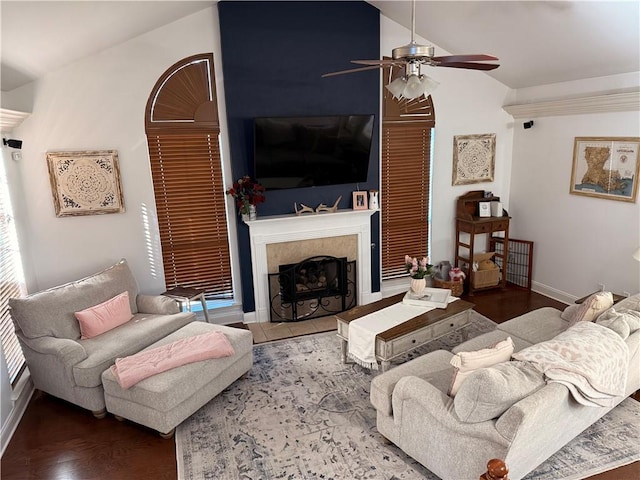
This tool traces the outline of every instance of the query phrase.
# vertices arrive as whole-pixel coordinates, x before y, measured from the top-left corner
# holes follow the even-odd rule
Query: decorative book
[[[411,291],[408,291],[403,299],[403,303],[408,305],[417,306],[443,308],[447,308],[451,294],[451,289],[433,288],[425,288],[420,294],[416,294]]]

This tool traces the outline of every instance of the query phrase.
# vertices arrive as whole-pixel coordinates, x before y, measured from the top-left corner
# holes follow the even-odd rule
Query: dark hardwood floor
[[[146,428],[127,422],[119,422],[109,415],[104,420],[97,420],[89,412],[54,397],[36,392],[1,460],[0,473],[1,480],[25,480],[29,479],[56,480],[138,480],[142,479],[173,480],[177,478],[174,439],[165,440]],[[464,297],[475,304],[475,310],[499,323],[531,310],[545,306],[553,306],[562,310],[566,305],[537,294],[514,288],[509,288],[504,291],[497,290],[478,292],[472,297]],[[590,480],[634,480],[640,478],[640,461],[631,465],[591,477]]]

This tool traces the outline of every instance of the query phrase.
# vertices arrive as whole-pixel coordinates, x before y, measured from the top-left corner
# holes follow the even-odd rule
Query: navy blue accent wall
[[[294,202],[316,207],[320,202],[331,206],[341,194],[340,209],[351,208],[352,191],[379,189],[379,125],[380,73],[376,70],[325,78],[320,77],[324,73],[357,67],[348,62],[353,59],[380,59],[379,11],[365,1],[291,2],[252,2],[220,1],[218,5],[219,12],[225,96],[232,168],[234,180],[246,174],[254,176],[253,159],[253,121],[254,117],[353,114],[376,114],[368,178],[366,183],[268,191],[266,202],[258,206],[258,216],[294,213]],[[245,312],[254,311],[253,280],[250,265],[250,246],[247,226],[238,221],[238,244],[242,268],[243,308]],[[378,221],[372,221],[372,242],[377,245],[372,251],[372,291],[380,291],[379,271]]]

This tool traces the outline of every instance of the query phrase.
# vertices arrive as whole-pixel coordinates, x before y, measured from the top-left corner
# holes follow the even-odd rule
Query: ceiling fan
[[[477,63],[483,61],[495,61],[499,59],[491,55],[479,54],[434,56],[434,47],[415,43],[415,0],[412,2],[411,29],[411,42],[406,45],[392,49],[392,59],[370,60],[351,60],[352,63],[366,66],[324,74],[322,77],[326,77],[382,68],[388,66],[404,67],[404,74],[390,83],[385,87],[397,98],[413,99],[423,95],[427,96],[437,87],[438,83],[421,72],[422,66],[446,67],[489,71],[499,67],[499,64]]]

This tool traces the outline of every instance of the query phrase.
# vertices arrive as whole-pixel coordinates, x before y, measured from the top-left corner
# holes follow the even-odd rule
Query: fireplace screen
[[[275,322],[304,320],[334,314],[350,309],[356,305],[356,277],[355,261],[347,261],[346,257],[340,258],[328,256],[315,256],[302,261],[296,264],[280,265],[278,273],[269,274],[270,321]]]

